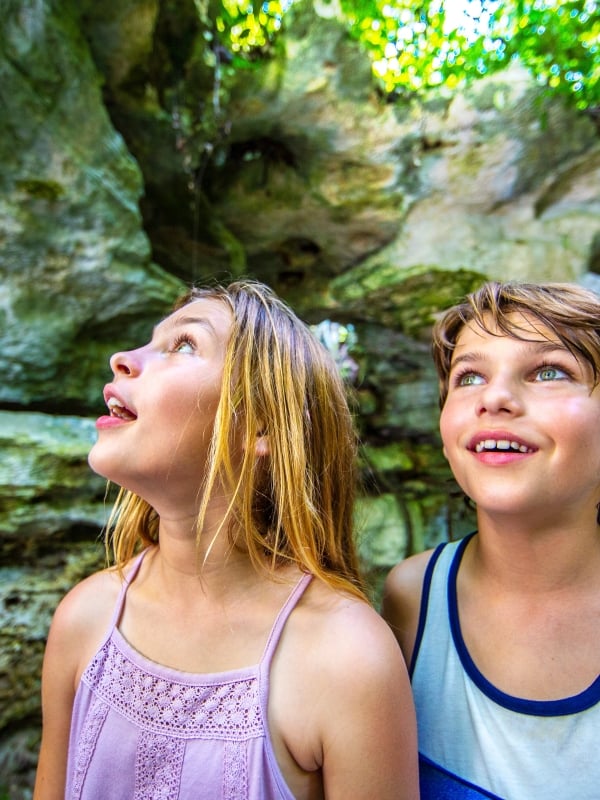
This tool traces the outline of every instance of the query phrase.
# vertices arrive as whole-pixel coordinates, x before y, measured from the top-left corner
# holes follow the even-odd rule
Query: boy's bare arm
[[[432,552],[429,550],[402,561],[391,570],[385,582],[382,604],[382,615],[390,626],[403,652],[407,665],[410,665],[415,642],[418,623],[424,574]]]

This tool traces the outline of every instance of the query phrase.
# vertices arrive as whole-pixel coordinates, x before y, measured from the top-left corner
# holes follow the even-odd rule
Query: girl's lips
[[[99,417],[96,421],[95,425],[97,430],[101,430],[119,427],[126,425],[134,420],[128,420],[115,416],[108,415],[104,415]]]
[[[127,404],[124,400],[115,390],[114,386],[110,384],[105,387],[103,395],[110,412],[110,416],[126,422],[132,421],[137,418],[137,414]]]

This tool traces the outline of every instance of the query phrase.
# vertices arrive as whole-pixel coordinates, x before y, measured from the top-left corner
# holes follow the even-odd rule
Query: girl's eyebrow
[[[213,338],[218,339],[217,333],[210,320],[205,317],[190,315],[176,317],[174,318],[167,318],[156,325],[153,330],[153,336],[162,328],[178,328],[190,324],[198,324],[207,330],[207,331]]]

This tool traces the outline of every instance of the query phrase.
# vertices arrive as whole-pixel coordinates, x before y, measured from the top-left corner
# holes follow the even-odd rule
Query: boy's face
[[[479,514],[532,514],[532,522],[541,523],[545,514],[556,520],[564,515],[586,514],[595,519],[595,505],[600,499],[600,388],[592,389],[591,368],[580,362],[535,318],[519,314],[515,322],[526,328],[524,334],[532,341],[523,341],[503,334],[493,328],[487,333],[474,323],[467,324],[459,334],[450,369],[448,396],[441,413],[440,426],[445,455],[461,488],[477,505]]]

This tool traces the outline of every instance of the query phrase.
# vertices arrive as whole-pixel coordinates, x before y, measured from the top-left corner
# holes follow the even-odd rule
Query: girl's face
[[[461,488],[477,504],[478,512],[493,514],[532,514],[537,521],[581,513],[595,519],[595,505],[600,499],[600,390],[591,386],[591,369],[580,362],[543,326],[532,317],[519,315],[518,323],[526,328],[524,335],[533,341],[523,341],[503,334],[493,328],[487,333],[474,323],[467,324],[459,334],[449,376],[449,393],[441,414],[440,426],[445,455]]]
[[[158,324],[149,343],[135,350],[114,354],[110,363],[115,378],[103,391],[110,414],[97,419],[98,440],[90,452],[89,463],[96,472],[141,496],[157,509],[167,501],[179,512],[196,509],[207,460],[215,416],[221,393],[224,361],[232,323],[232,314],[223,302],[213,299],[200,299],[181,308]]]

